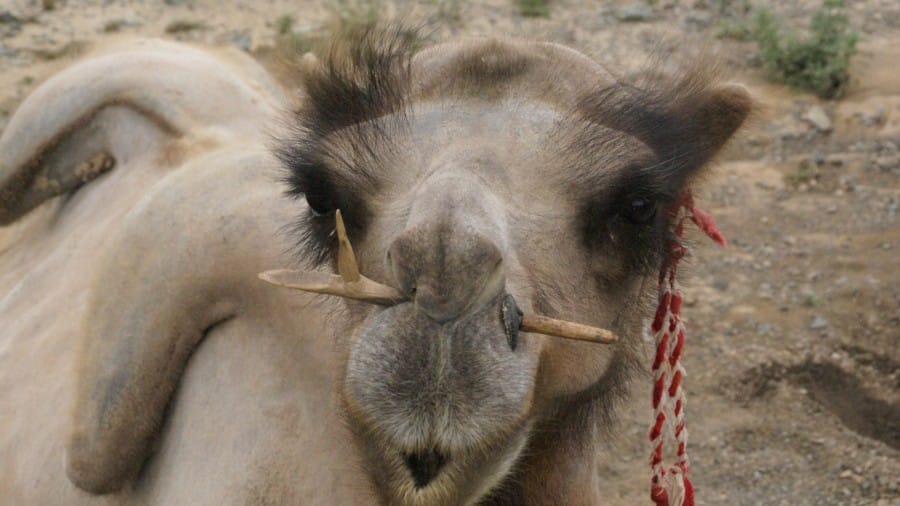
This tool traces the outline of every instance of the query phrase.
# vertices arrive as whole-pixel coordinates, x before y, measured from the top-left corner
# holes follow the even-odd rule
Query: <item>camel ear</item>
[[[590,121],[624,132],[639,139],[654,151],[667,172],[681,182],[712,159],[735,133],[752,112],[754,104],[747,89],[739,84],[714,84],[713,79],[701,72],[691,72],[677,79],[650,74],[643,74],[636,83],[620,82],[591,94],[583,99],[578,107]]]
[[[685,164],[694,167],[702,166],[716,155],[744,122],[752,110],[753,102],[747,89],[743,85],[732,83],[708,88],[687,96],[670,104],[662,124],[669,127],[651,130],[648,140],[652,149],[665,156],[686,156]]]
[[[737,83],[727,83],[711,90],[707,105],[702,110],[702,114],[710,120],[712,128],[720,132],[721,144],[728,140],[743,123],[749,115],[753,108],[753,101],[748,90],[744,85]]]

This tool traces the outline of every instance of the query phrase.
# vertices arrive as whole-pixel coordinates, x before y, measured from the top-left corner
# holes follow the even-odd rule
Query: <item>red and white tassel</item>
[[[727,243],[709,214],[695,207],[692,196],[688,193],[679,200],[673,210],[676,219],[675,238],[669,245],[669,254],[663,264],[659,277],[659,294],[657,310],[651,328],[655,339],[656,351],[652,368],[654,382],[652,400],[654,420],[649,436],[652,448],[650,462],[652,470],[651,498],[657,506],[694,506],[694,494],[691,482],[688,476],[689,468],[687,453],[687,432],[685,418],[685,396],[682,384],[686,374],[681,362],[686,336],[685,327],[680,314],[683,299],[676,279],[678,263],[688,251],[681,242],[684,232],[684,221],[689,218],[708,236],[723,247]],[[664,448],[667,437],[675,442],[674,463],[667,468],[664,457]]]

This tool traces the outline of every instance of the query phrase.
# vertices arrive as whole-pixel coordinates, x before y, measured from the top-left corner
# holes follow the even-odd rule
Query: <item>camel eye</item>
[[[622,211],[622,215],[628,223],[643,225],[648,224],[654,221],[656,217],[658,205],[656,199],[648,196],[637,196],[628,197],[625,207]]]
[[[320,217],[329,216],[334,212],[334,207],[332,199],[329,195],[310,192],[305,194],[306,200],[311,212],[314,217]]]

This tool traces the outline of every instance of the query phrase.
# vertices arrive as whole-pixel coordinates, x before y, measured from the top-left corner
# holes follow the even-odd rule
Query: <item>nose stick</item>
[[[336,211],[336,232],[338,236],[338,275],[332,275],[322,272],[281,269],[262,272],[257,276],[262,280],[277,286],[316,293],[344,297],[389,307],[409,300],[396,289],[377,282],[360,274],[353,250],[348,238],[341,213]],[[518,332],[522,331],[569,339],[605,344],[613,344],[619,339],[612,331],[600,328],[538,315],[523,314],[510,294],[504,298],[501,310],[504,329],[511,348],[515,350],[518,340]]]

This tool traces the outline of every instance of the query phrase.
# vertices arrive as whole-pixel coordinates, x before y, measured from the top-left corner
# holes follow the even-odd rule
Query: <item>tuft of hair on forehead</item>
[[[418,46],[419,33],[398,24],[389,28],[367,27],[340,33],[333,37],[324,50],[319,61],[302,66],[300,74],[305,96],[295,118],[310,134],[319,137],[343,128],[394,113],[401,112],[404,108],[411,81],[411,60]]]
[[[702,57],[694,60],[692,65],[667,73],[665,64],[653,65],[650,69],[599,88],[581,97],[577,106],[578,114],[590,122],[620,131],[642,140],[655,154],[660,163],[654,169],[662,172],[673,187],[681,188],[686,181],[715,156],[749,116],[755,106],[746,88],[737,84],[722,84],[718,67],[708,58]]]
[[[349,235],[355,236],[365,229],[369,214],[365,195],[377,189],[378,181],[374,173],[376,147],[383,147],[389,139],[379,127],[367,133],[362,129],[352,129],[348,152],[333,150],[326,139],[334,132],[388,116],[404,121],[411,80],[411,61],[420,40],[418,32],[401,25],[389,27],[368,27],[337,33],[318,52],[319,58],[309,55],[297,59],[302,94],[299,106],[293,113],[283,134],[275,139],[275,152],[284,169],[284,179],[289,196],[316,200],[332,210],[340,208],[345,218]],[[336,243],[333,236],[333,220],[307,212],[300,216],[297,228],[299,233],[298,252],[315,264],[320,264],[333,256]]]

